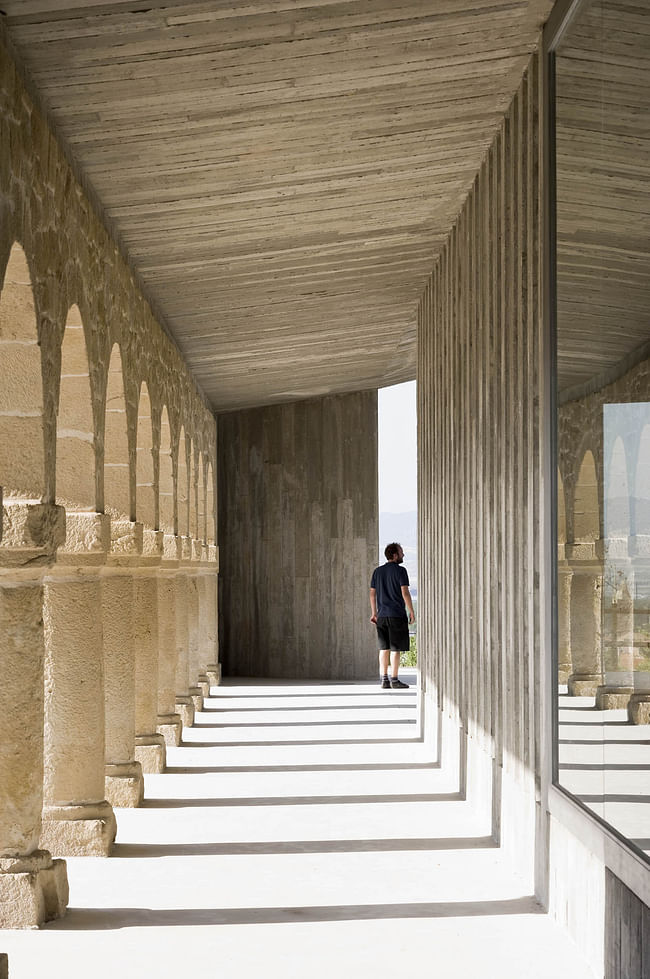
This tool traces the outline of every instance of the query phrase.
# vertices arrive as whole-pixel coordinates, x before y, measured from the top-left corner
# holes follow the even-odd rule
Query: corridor
[[[146,800],[143,808],[118,810],[118,841],[111,858],[69,858],[70,906],[66,917],[37,931],[4,932],[0,949],[9,952],[10,979],[34,979],[47,971],[48,979],[164,977],[217,975],[222,979],[257,977],[377,977],[418,974],[459,979],[585,979],[592,976],[568,938],[542,913],[520,883],[503,869],[486,827],[459,797],[453,773],[441,771],[418,738],[416,676],[405,671],[409,691],[383,691],[371,684],[230,681],[215,689],[178,748],[169,748],[166,773],[146,776]]]

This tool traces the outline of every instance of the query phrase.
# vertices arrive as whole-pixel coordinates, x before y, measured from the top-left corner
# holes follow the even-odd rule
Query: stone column
[[[188,669],[189,683],[188,692],[192,700],[195,711],[201,711],[203,707],[204,688],[201,684],[199,679],[201,654],[200,643],[200,612],[197,576],[200,562],[201,552],[195,545],[199,543],[189,538],[184,538],[184,543],[187,542],[189,546],[187,550],[189,558],[186,575],[187,605],[188,647]],[[207,688],[207,676],[204,682]]]
[[[185,561],[182,561],[175,578],[176,645],[175,707],[182,719],[184,727],[191,727],[194,722],[195,709],[193,700],[189,693],[189,645],[187,595],[187,575],[185,569]]]
[[[596,696],[597,690],[602,683],[601,618],[603,579],[603,541],[600,541],[566,544],[567,559],[572,572],[570,626],[572,663],[573,671],[568,680],[568,694],[576,696]]]
[[[64,914],[68,900],[67,872],[64,860],[53,860],[49,851],[38,848],[43,798],[44,652],[42,576],[65,538],[65,516],[63,508],[47,504],[5,501],[0,552],[0,928],[32,928]]]
[[[636,636],[633,621],[632,628],[632,641],[634,648],[634,655],[632,665],[632,682],[633,690],[628,703],[628,720],[633,724],[650,724],[650,670],[647,665],[647,648],[643,649],[643,656],[636,646]],[[646,595],[650,594],[650,535],[637,535],[630,539],[630,550],[634,570],[635,580],[640,593]],[[647,605],[647,599],[643,604]]]
[[[158,658],[159,654],[158,615],[158,567],[161,561],[163,545],[163,533],[145,529],[143,536],[143,555],[141,565],[134,578],[134,649],[135,671],[135,758],[141,765],[144,773],[160,773],[164,771],[166,760],[165,740],[163,735],[157,731],[158,717]]]
[[[204,558],[202,566],[200,598],[201,606],[201,618],[203,625],[203,645],[204,651],[203,660],[206,665],[205,672],[210,686],[217,686],[221,681],[221,668],[219,663],[218,644],[218,588],[218,548],[214,545],[208,545],[204,550]]]
[[[158,715],[156,729],[163,737],[167,746],[180,746],[182,735],[182,718],[175,708],[176,652],[176,604],[175,581],[179,560],[179,538],[169,535],[163,535],[163,553],[158,574]]]
[[[634,601],[634,577],[627,551],[627,539],[607,539],[605,570],[607,585],[603,600],[603,660],[604,682],[597,690],[596,707],[601,710],[626,708],[634,691],[632,683],[634,652]]]
[[[126,521],[113,521],[111,531],[111,549],[102,579],[102,614],[105,682],[106,764],[105,775],[106,797],[115,807],[138,807],[143,800],[144,784],[141,764],[135,760],[135,672],[133,631],[134,611],[134,579],[133,568],[139,564],[143,541],[143,524]]]
[[[109,856],[116,834],[116,822],[112,807],[105,799],[104,770],[105,735],[104,722],[104,683],[100,572],[110,547],[110,517],[92,512],[68,512],[66,523],[66,542],[58,551],[56,564],[45,578],[43,617],[45,625],[45,770],[42,844],[59,856]]]
[[[565,556],[565,545],[561,543],[558,547],[558,684],[566,684],[572,672],[571,645],[571,635],[570,631],[571,623],[570,611],[571,607],[571,593],[572,573]]]

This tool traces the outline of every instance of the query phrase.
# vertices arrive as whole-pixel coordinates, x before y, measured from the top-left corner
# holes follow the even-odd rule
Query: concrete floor
[[[538,907],[520,882],[505,870],[485,824],[457,797],[454,776],[433,766],[417,736],[415,691],[383,691],[371,684],[301,684],[248,681],[220,686],[179,749],[170,749],[166,774],[147,777],[145,807],[118,811],[118,842],[113,859],[69,859],[70,909],[66,918],[39,931],[0,933],[0,949],[9,952],[10,979],[117,979],[214,975],[224,979],[256,977],[389,977],[418,974],[459,979],[594,979],[570,941]]]

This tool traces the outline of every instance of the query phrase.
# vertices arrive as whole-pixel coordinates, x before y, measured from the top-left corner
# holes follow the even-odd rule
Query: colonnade
[[[167,745],[179,745],[183,725],[191,725],[211,685],[219,682],[217,639],[216,436],[215,420],[179,367],[183,363],[157,334],[138,339],[137,329],[87,304],[68,304],[57,295],[58,325],[44,314],[53,304],[33,285],[31,265],[21,245],[13,243],[4,269],[0,260],[0,484],[3,488],[0,554],[0,927],[32,927],[63,914],[69,901],[65,856],[109,856],[117,832],[116,809],[142,804],[145,773],[164,771]]]

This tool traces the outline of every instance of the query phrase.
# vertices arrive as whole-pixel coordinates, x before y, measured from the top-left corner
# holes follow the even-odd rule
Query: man
[[[389,543],[385,549],[386,564],[380,566],[373,572],[370,589],[371,621],[376,625],[379,644],[379,662],[381,685],[383,689],[405,689],[409,686],[398,679],[398,673],[400,662],[400,653],[410,648],[408,625],[415,621],[407,571],[402,566],[404,553],[400,543]],[[392,676],[388,676],[389,656]]]

